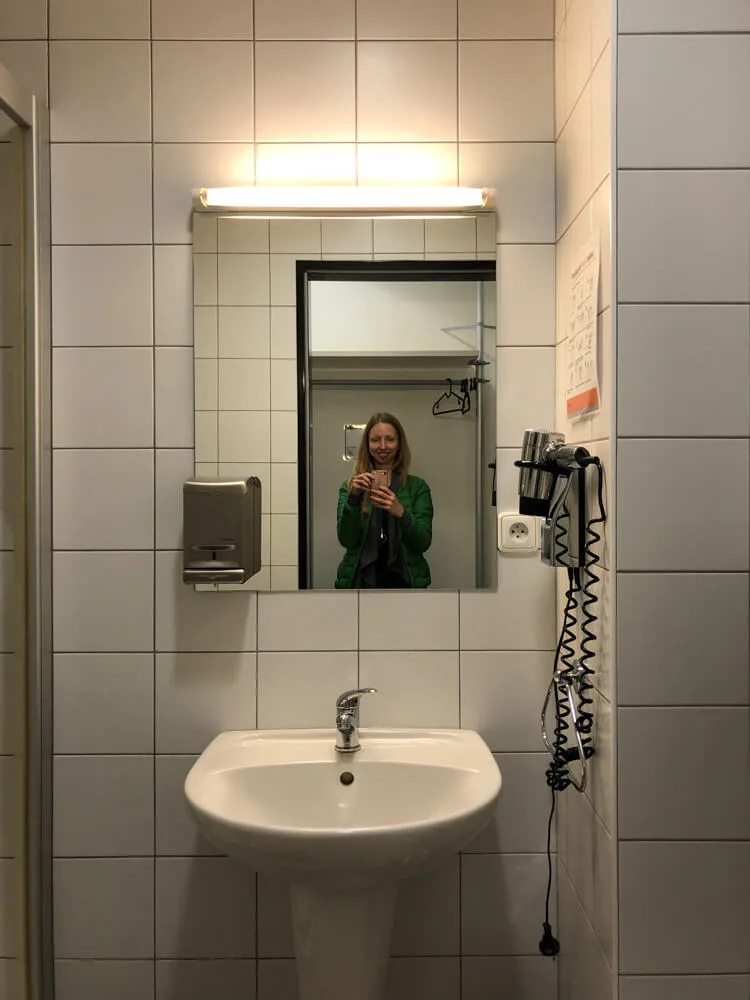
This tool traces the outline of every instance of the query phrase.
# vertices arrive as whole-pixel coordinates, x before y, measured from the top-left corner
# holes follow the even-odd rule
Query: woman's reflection
[[[377,413],[370,418],[363,433],[356,460],[354,475],[342,484],[339,492],[337,516],[337,536],[346,552],[338,568],[336,588],[427,588],[431,581],[429,565],[423,555],[431,545],[433,508],[430,488],[424,480],[409,473],[410,453],[403,427],[396,417],[388,413]]]

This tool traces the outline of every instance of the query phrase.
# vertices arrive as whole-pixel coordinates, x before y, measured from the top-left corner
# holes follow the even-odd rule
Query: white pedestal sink
[[[398,881],[440,864],[471,840],[488,821],[501,788],[501,775],[488,748],[479,735],[471,730],[360,729],[361,750],[349,755],[334,750],[334,730],[277,730],[222,733],[213,740],[187,775],[184,794],[204,835],[227,854],[259,871],[281,878],[289,886],[301,1000],[331,1000],[343,991],[352,1000],[382,1000]]]

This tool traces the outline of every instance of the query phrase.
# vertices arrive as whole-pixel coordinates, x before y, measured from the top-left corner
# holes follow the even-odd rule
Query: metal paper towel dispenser
[[[183,581],[189,584],[210,583],[243,584],[261,569],[261,482],[256,476],[245,480],[221,480],[193,479],[185,482],[183,488],[183,510],[184,542]]]

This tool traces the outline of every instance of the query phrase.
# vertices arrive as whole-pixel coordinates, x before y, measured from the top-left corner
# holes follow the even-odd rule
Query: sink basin
[[[329,1000],[340,993],[342,982],[351,1000],[384,1000],[386,975],[398,881],[440,864],[471,840],[488,821],[501,788],[501,773],[481,736],[471,730],[359,729],[361,749],[352,755],[335,751],[333,729],[225,732],[214,738],[190,771],[185,782],[186,799],[202,832],[219,849],[255,869],[284,880],[289,886],[300,1000]]]
[[[259,870],[291,879],[324,880],[344,886],[412,875],[456,852],[486,824],[500,790],[501,775],[487,745],[471,730],[438,730],[360,729],[361,750],[350,755],[335,752],[332,730],[283,730],[222,733],[210,743],[188,775],[185,786],[186,798],[203,833],[220,849]]]

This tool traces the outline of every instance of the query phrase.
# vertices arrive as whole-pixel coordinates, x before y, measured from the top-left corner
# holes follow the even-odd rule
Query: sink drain
[[[345,771],[340,774],[340,782],[344,785],[351,785],[354,781],[354,776],[350,771]]]

